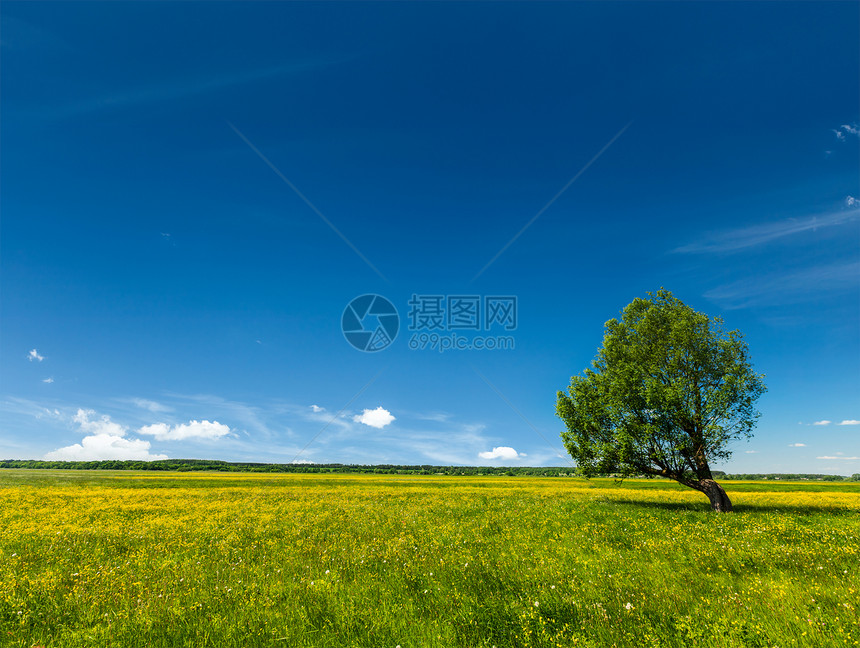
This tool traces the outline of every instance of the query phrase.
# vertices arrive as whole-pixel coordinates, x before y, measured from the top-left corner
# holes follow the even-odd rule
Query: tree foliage
[[[715,510],[731,510],[731,504],[721,487],[714,482],[709,463],[729,458],[731,441],[750,436],[758,415],[753,404],[766,389],[761,376],[753,371],[746,344],[740,331],[724,331],[722,320],[696,311],[662,288],[647,299],[637,298],[623,310],[621,319],[606,322],[604,340],[591,367],[572,379],[567,393],[558,392],[557,415],[564,420],[567,429],[561,436],[580,473],[587,476],[604,473],[668,477],[708,495]]]

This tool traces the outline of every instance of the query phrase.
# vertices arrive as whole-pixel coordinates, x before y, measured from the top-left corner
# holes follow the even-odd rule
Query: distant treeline
[[[480,467],[417,465],[365,465],[333,463],[329,464],[304,463],[288,464],[240,462],[230,462],[215,460],[185,459],[168,459],[155,461],[116,460],[80,461],[0,460],[0,468],[91,470],[134,470],[188,472],[197,471],[275,473],[337,473],[360,474],[410,474],[433,475],[489,475],[574,476],[575,467]]]
[[[860,474],[855,474],[849,477],[839,475],[819,474],[793,473],[787,474],[783,473],[773,474],[727,474],[720,471],[713,471],[715,478],[726,480],[773,480],[796,481],[808,480],[827,481],[860,481]]]
[[[472,476],[482,475],[571,477],[576,475],[575,467],[516,467],[409,465],[363,465],[334,463],[330,464],[290,464],[235,462],[193,459],[169,459],[156,461],[117,461],[113,460],[85,461],[0,460],[0,468],[87,470],[134,470],[188,472],[197,471],[274,473],[318,473],[373,474],[463,475]],[[713,471],[714,478],[722,480],[777,480],[860,481],[860,473],[849,477],[819,474],[730,474],[720,471]],[[610,478],[616,475],[603,475]]]

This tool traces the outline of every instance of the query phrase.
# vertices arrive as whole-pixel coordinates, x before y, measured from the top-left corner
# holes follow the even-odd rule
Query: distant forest
[[[319,473],[374,474],[458,475],[475,476],[530,476],[571,477],[576,476],[576,469],[572,467],[518,467],[398,465],[314,464],[292,464],[229,462],[214,460],[186,459],[169,459],[156,461],[113,460],[85,461],[1,460],[0,467],[9,469],[124,470],[190,472],[197,471],[272,473]],[[860,473],[849,476],[798,473],[784,474],[730,474],[720,471],[713,471],[714,478],[722,480],[806,480],[829,481],[860,481]],[[604,477],[615,477],[610,474]]]

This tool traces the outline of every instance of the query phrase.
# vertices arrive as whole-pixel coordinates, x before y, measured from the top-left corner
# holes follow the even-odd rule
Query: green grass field
[[[714,515],[703,495],[668,482],[545,478],[279,475],[2,470],[0,474],[0,646],[140,646],[324,646],[411,647],[615,646],[624,647],[857,646],[860,638],[860,485],[847,483],[725,482],[737,512]]]

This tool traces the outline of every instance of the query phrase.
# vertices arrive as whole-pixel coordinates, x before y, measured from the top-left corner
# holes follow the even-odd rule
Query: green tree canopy
[[[707,494],[715,511],[731,511],[732,505],[724,490],[715,482],[708,462],[728,459],[731,441],[751,436],[758,414],[753,404],[766,389],[761,375],[754,373],[742,334],[738,331],[724,331],[722,320],[696,311],[662,288],[647,299],[637,298],[623,310],[621,320],[612,319],[606,323],[603,344],[590,368],[572,379],[567,393],[558,392],[556,413],[567,425],[561,436],[569,453],[576,460],[579,472],[586,476],[602,473],[666,477]]]

